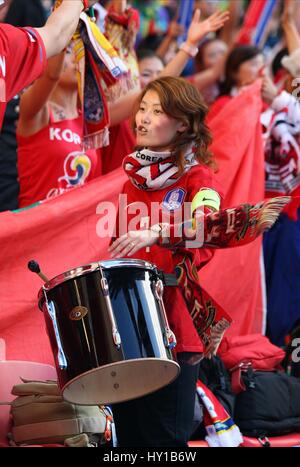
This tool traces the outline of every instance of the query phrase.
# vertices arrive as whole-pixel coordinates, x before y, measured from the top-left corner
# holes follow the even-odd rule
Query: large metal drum
[[[65,272],[46,283],[39,292],[39,305],[44,315],[57,370],[59,384],[65,399],[72,403],[92,405],[122,402],[148,394],[162,388],[176,378],[180,370],[172,355],[172,347],[176,344],[175,337],[169,328],[162,299],[163,287],[159,273],[154,265],[143,261],[126,259],[94,263]]]

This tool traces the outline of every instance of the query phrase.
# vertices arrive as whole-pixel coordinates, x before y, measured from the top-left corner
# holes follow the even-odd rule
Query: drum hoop
[[[123,259],[119,260],[108,260],[97,262],[92,263],[79,267],[72,269],[61,274],[46,282],[40,290],[38,296],[40,301],[44,296],[43,292],[46,291],[47,292],[51,290],[55,287],[69,280],[77,278],[100,269],[112,269],[116,268],[131,267],[139,268],[153,271],[157,272],[157,267],[152,263],[146,261],[133,259]]]

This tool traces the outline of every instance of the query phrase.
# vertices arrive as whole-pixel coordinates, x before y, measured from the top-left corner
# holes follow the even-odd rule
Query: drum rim
[[[158,268],[154,264],[147,261],[135,259],[129,259],[125,259],[113,260],[105,260],[91,263],[71,269],[60,274],[51,279],[43,285],[39,292],[38,297],[40,301],[44,296],[44,292],[47,292],[51,290],[55,287],[65,282],[85,275],[91,272],[94,272],[98,269],[109,269],[125,267],[135,267],[148,270],[154,271],[158,271]]]
[[[78,403],[81,405],[89,406],[90,405],[98,405],[99,403],[92,404],[82,403],[71,401],[70,398],[68,400],[68,394],[64,394],[66,390],[70,389],[71,384],[82,379],[83,376],[87,376],[96,372],[99,368],[104,369],[113,369],[117,366],[124,365],[131,363],[135,364],[138,363],[145,363],[145,360],[153,362],[159,362],[163,364],[170,364],[169,366],[177,369],[177,374],[165,385],[156,389],[149,391],[143,395],[148,395],[152,394],[158,390],[173,382],[178,377],[181,372],[181,368],[177,361],[173,358],[157,357],[150,357],[148,358],[133,358],[120,361],[111,362],[99,367],[93,368],[75,376],[64,384],[61,391],[65,400],[71,403]],[[117,402],[101,402],[99,405],[109,405]],[[134,399],[132,398],[127,398],[120,401],[120,402],[124,402]]]

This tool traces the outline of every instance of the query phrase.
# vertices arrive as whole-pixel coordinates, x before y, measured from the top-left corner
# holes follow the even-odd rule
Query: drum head
[[[145,359],[135,359],[106,365],[100,368],[94,369],[80,375],[67,383],[62,390],[63,396],[66,401],[76,404],[87,405],[102,405],[118,403],[141,397],[156,391],[172,382],[180,374],[180,368],[178,364],[172,360],[157,358],[149,358]]]

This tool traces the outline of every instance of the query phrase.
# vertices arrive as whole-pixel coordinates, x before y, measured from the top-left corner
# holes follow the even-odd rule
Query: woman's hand
[[[290,26],[289,25],[294,23],[294,15],[293,17],[294,11],[294,6],[291,0],[285,0],[284,5],[284,7],[282,15],[280,19],[281,23],[283,28]]]
[[[168,28],[167,35],[170,39],[175,39],[184,34],[184,27],[173,20],[174,21],[171,21]]]
[[[278,93],[278,90],[269,76],[265,75],[262,81],[262,86],[261,93],[263,101],[270,105],[271,105]]]
[[[211,32],[214,32],[221,28],[224,24],[229,18],[229,11],[224,12],[218,11],[214,13],[205,20],[204,21],[200,21],[201,14],[200,9],[196,9],[191,23],[188,30],[187,35],[187,42],[193,46],[197,46],[200,40],[207,34]]]
[[[113,243],[108,250],[111,254],[111,258],[118,258],[126,256],[131,256],[141,249],[147,247],[149,247],[157,243],[159,237],[159,233],[152,230],[141,230],[139,231],[130,231],[117,239]]]

